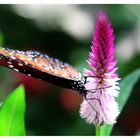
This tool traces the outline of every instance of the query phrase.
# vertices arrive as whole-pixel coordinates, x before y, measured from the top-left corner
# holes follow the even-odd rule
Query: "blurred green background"
[[[77,68],[81,73],[84,68],[88,68],[86,61],[88,57],[88,52],[90,51],[92,32],[94,29],[96,15],[101,10],[105,11],[109,17],[114,28],[115,40],[115,45],[117,49],[116,56],[118,60],[118,72],[121,78],[123,78],[131,72],[140,67],[140,5],[0,5],[0,36],[4,36],[0,40],[1,46],[14,49],[27,50],[27,49],[38,50],[69,63]],[[2,66],[0,66],[0,102],[14,89],[21,83],[25,84],[26,94],[26,112],[25,119],[27,135],[94,135],[94,125],[85,123],[85,120],[81,119],[79,115],[79,109],[82,98],[77,92],[46,83],[13,71]],[[119,117],[117,122],[113,130],[112,135],[140,135],[140,80],[136,85],[130,98],[126,105],[124,110]]]

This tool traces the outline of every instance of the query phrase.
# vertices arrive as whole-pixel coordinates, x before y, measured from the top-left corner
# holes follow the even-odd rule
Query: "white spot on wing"
[[[19,63],[18,64],[19,66],[23,66],[23,64]]]
[[[24,60],[26,60],[22,57],[19,57],[19,59]]]
[[[9,61],[6,63],[11,64],[13,63]]]
[[[27,62],[23,62],[27,65],[29,64]]]
[[[37,59],[34,59],[35,62],[38,63]]]
[[[19,72],[19,70],[14,68],[15,71]]]
[[[10,68],[11,68],[15,67],[12,65],[7,66]]]
[[[14,60],[17,59],[13,56],[10,57]]]

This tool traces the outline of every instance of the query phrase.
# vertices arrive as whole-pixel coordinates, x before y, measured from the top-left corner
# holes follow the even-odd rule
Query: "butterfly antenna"
[[[98,112],[91,104],[85,96],[84,97],[85,99],[93,110],[96,112],[96,116],[97,114],[102,117],[102,121],[103,120],[103,116],[99,113]]]
[[[92,106],[90,102],[86,99],[86,100],[88,103],[97,114],[100,115],[96,109]]]

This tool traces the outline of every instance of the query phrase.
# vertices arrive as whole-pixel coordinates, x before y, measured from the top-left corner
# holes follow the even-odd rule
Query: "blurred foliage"
[[[11,93],[10,94],[5,100],[0,107],[0,135],[3,136],[21,136],[25,135],[24,117],[25,113],[25,103],[24,88],[23,86],[19,86],[18,88]]]
[[[136,70],[132,73],[128,75],[127,76],[126,78],[122,79],[121,83],[120,84],[120,90],[121,88],[120,93],[120,95],[117,99],[118,105],[119,103],[120,115],[126,103],[131,95],[133,89],[135,85],[138,81],[140,77],[140,69],[139,69],[137,70]],[[103,137],[105,135],[109,136],[111,133],[113,126],[111,125],[105,125],[100,129],[102,129],[102,133]]]
[[[66,90],[60,87],[55,86],[23,75],[8,69],[1,66],[0,69],[0,102],[7,96],[7,94],[21,83],[25,85],[27,109],[26,111],[25,120],[26,125],[27,135],[94,135],[94,126],[91,124],[87,124],[84,120],[80,118],[79,113],[79,109],[81,100],[80,95],[75,94],[70,90]],[[34,9],[38,10],[33,17],[22,14],[16,11],[14,5],[0,5],[0,30],[4,38],[4,43],[3,40],[1,45],[3,45],[10,48],[24,50],[30,49],[43,51],[43,52],[60,59],[73,65],[81,72],[83,71],[83,68],[89,68],[85,60],[88,58],[88,53],[90,49],[91,41],[91,35],[85,39],[81,38],[82,39],[77,38],[68,31],[63,29],[58,22],[62,20],[62,16],[68,11],[62,13],[62,15],[57,14],[60,12],[55,7],[53,13],[43,10],[46,8],[39,8],[43,11],[42,19],[46,18],[45,22],[41,21],[40,24],[37,24],[41,16],[41,14],[36,21],[35,18],[37,13],[41,12],[36,8]],[[72,11],[67,8],[70,7],[75,7],[75,10],[78,13],[82,11],[82,13],[84,12],[93,20],[93,24],[97,13],[101,10],[104,10],[108,15],[111,21],[113,27],[115,31],[115,44],[118,49],[124,46],[117,46],[117,44],[123,40],[124,35],[132,35],[132,32],[138,29],[136,27],[140,20],[137,16],[140,9],[138,6],[133,5],[69,5],[66,9],[69,11],[68,16]],[[138,81],[133,91],[129,100],[120,116],[119,115],[118,121],[113,130],[111,135],[135,135],[139,132],[140,128],[140,124],[138,123],[131,123],[131,120],[134,119],[139,122],[140,114],[139,106],[140,106],[139,100],[140,96],[139,92],[140,90],[140,81]],[[136,52],[130,60],[125,61],[117,54],[118,62],[118,73],[122,79],[130,73],[136,69],[140,67],[140,54],[137,50]],[[50,26],[51,20],[47,16],[53,17],[54,13],[56,18],[53,23],[55,27]],[[70,98],[72,98],[74,103],[79,103],[74,109],[70,102]],[[82,25],[84,21],[77,23],[76,24],[73,19],[73,24]],[[63,95],[69,92],[71,93],[68,97]],[[122,54],[125,56],[129,50],[126,47],[126,53]],[[39,26],[44,25],[44,23],[46,28],[40,28]],[[27,11],[26,14],[31,14],[31,11]],[[29,7],[32,11],[33,6]],[[76,98],[73,98],[73,95],[74,94]],[[67,106],[63,103],[66,102]],[[63,5],[64,8],[67,5]],[[134,48],[136,46],[130,46]],[[140,47],[140,44],[137,45]],[[26,11],[25,9],[22,11]]]
[[[0,33],[0,47],[4,45],[4,38],[1,32]]]

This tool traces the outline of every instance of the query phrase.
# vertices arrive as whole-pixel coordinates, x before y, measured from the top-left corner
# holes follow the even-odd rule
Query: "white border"
[[[12,137],[8,136],[10,137],[0,137],[1,140],[8,140],[6,139],[10,140],[8,139],[13,140],[20,140],[18,139],[22,140],[26,140],[28,138],[31,140],[39,140],[37,139],[42,140],[48,140],[46,139],[51,140],[78,140],[76,139],[81,140],[111,140],[109,139],[115,140],[119,140],[117,139],[121,140],[125,139],[130,140],[139,140],[140,138],[140,137],[133,136],[129,137],[131,136],[97,136],[99,137],[95,136],[47,136],[49,137],[43,136],[23,136],[25,137],[21,136],[15,136],[17,137],[10,136]]]
[[[51,1],[45,0],[0,0],[0,4],[140,4],[140,1],[136,0],[105,0],[49,0]],[[133,137],[123,136],[115,137],[102,136],[98,137],[94,136],[79,136],[81,137],[73,136],[47,136],[49,137],[43,136],[35,136],[37,137],[30,136],[20,137],[22,136],[18,136],[14,137],[0,137],[1,140],[7,140],[5,139],[16,140],[24,140],[28,138],[31,140],[33,139],[36,140],[40,139],[41,140],[47,140],[45,139],[54,140],[67,140],[78,140],[76,139],[83,140],[109,140],[110,138],[114,140],[118,140],[118,137],[121,140],[125,138],[128,140],[140,140],[140,137],[133,136]]]
[[[140,4],[140,1],[138,0],[0,0],[0,4]]]

